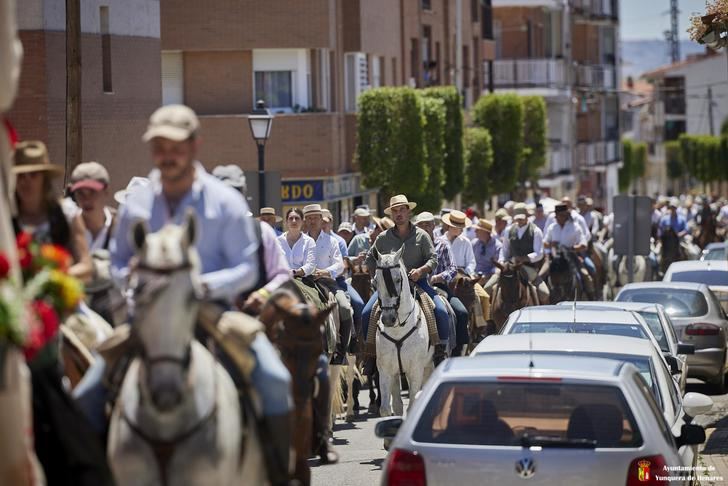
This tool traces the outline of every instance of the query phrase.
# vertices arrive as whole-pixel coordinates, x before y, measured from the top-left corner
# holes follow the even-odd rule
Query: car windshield
[[[704,254],[703,260],[714,261],[726,260],[726,248],[715,247],[717,248],[711,248]]]
[[[649,311],[639,311],[638,313],[644,318],[657,341],[662,352],[670,352],[669,344],[661,324],[659,315],[655,312]]]
[[[648,336],[644,329],[638,324],[624,324],[581,322],[558,322],[554,323],[550,322],[537,322],[533,323],[518,323],[514,324],[509,332],[510,334],[531,333],[574,333],[601,334],[640,338],[647,339]]]
[[[626,400],[618,387],[577,384],[530,382],[499,382],[489,383],[465,382],[441,384],[431,398],[413,433],[413,441],[426,443],[500,446],[590,448],[630,448],[642,446],[642,439]]]
[[[640,288],[623,290],[618,296],[617,300],[625,302],[637,302],[661,304],[669,315],[673,317],[695,317],[702,316],[708,313],[708,305],[704,295],[700,291],[687,289],[671,288]]]
[[[702,283],[711,286],[728,286],[728,271],[708,270],[696,270],[692,271],[675,272],[671,274],[671,281],[680,282]]]

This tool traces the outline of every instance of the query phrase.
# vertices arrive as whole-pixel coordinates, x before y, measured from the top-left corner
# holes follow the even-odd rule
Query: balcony
[[[618,9],[615,0],[570,0],[570,4],[572,9],[577,16],[580,16],[595,19],[616,19],[618,16]]]
[[[566,66],[563,60],[559,59],[518,59],[514,60],[499,60],[493,61],[493,70],[494,88],[499,89],[526,88],[566,88],[568,81]],[[486,84],[489,76],[489,65],[485,62],[484,69],[484,79]]]
[[[578,87],[584,87],[610,90],[616,88],[615,77],[615,69],[613,66],[605,65],[579,65],[576,69],[576,82]]]
[[[615,140],[602,141],[591,143],[581,143],[576,145],[576,165],[580,168],[587,169],[610,164],[616,162],[620,159],[620,142]]]
[[[572,172],[572,165],[571,154],[567,146],[552,146],[549,151],[550,157],[549,165],[545,168],[545,172],[552,174],[566,174]]]

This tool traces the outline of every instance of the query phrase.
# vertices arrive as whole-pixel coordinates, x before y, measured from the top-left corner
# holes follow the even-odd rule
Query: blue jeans
[[[590,257],[585,255],[583,258],[585,268],[593,278],[596,274],[596,269],[595,265]]]
[[[256,365],[251,374],[251,383],[260,396],[263,408],[263,416],[274,416],[289,413],[293,408],[293,402],[291,394],[291,376],[287,369],[281,361],[272,345],[264,334],[259,334],[250,346],[256,360]],[[105,413],[105,407],[108,397],[108,390],[102,380],[106,367],[106,362],[100,356],[96,356],[96,360],[73,391],[73,395],[77,403],[97,432],[104,434],[107,427],[107,419]],[[240,373],[236,370],[231,370],[231,376],[235,376]],[[221,362],[227,369],[229,364],[222,358]]]
[[[470,339],[468,327],[469,321],[469,314],[463,303],[456,297],[450,297],[449,302],[456,316],[456,345],[460,345],[463,346],[469,344]]]
[[[342,277],[338,277],[336,281],[340,288],[346,292],[349,296],[351,305],[353,310],[354,322],[358,327],[361,322],[362,316],[362,312],[364,308],[364,303],[361,297],[356,290],[349,284],[345,281],[347,280]]]
[[[416,283],[425,293],[433,299],[435,306],[434,312],[439,336],[441,341],[447,341],[449,338],[449,316],[445,304],[437,293],[424,278]],[[366,343],[369,322],[373,306],[378,298],[378,292],[374,292],[362,312],[362,330],[363,338]]]

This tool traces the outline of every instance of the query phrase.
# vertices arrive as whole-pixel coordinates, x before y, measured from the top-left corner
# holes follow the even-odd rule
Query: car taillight
[[[418,453],[400,449],[391,450],[387,470],[387,486],[426,486],[425,464],[423,459]]]
[[[695,323],[688,325],[685,329],[685,334],[688,335],[707,336],[718,335],[720,331],[720,327],[716,325],[708,323]]]
[[[626,486],[633,486],[666,485],[670,482],[666,480],[669,475],[665,470],[666,463],[663,455],[657,455],[638,458],[633,460],[630,465],[627,476]],[[665,480],[658,480],[656,476],[665,477]]]

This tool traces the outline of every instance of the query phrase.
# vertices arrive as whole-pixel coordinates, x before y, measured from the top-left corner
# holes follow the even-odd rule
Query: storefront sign
[[[293,203],[316,202],[324,201],[324,180],[286,180],[281,182],[281,201],[284,203]]]

